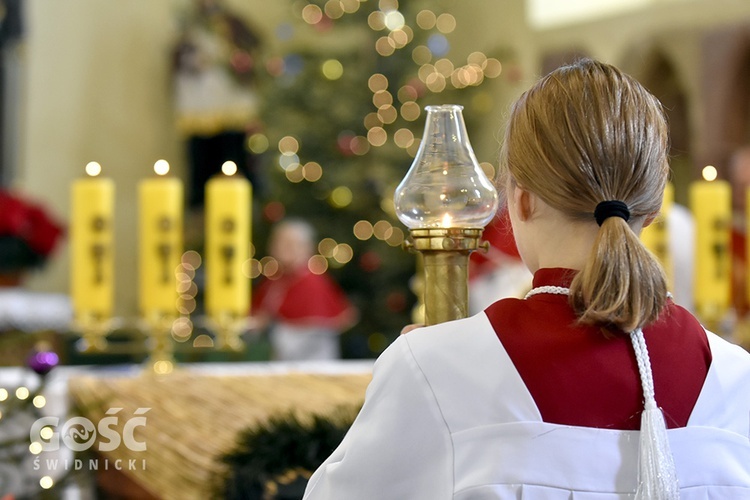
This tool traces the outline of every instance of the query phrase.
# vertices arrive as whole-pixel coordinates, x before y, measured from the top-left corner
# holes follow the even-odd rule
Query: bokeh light
[[[414,141],[414,136],[411,130],[405,128],[401,128],[394,133],[394,141],[397,146],[405,149],[409,147]]]
[[[364,119],[363,123],[366,129],[369,130],[374,127],[378,127],[382,125],[382,122],[376,112],[372,112],[367,114]]]
[[[388,80],[386,76],[380,73],[374,73],[368,80],[368,88],[374,93],[388,89]]]
[[[343,76],[344,68],[340,61],[333,59],[329,59],[324,62],[321,67],[321,71],[325,77],[330,80],[337,80]]]
[[[283,154],[294,154],[298,153],[300,147],[299,142],[295,137],[291,136],[285,136],[280,139],[278,143],[278,147],[279,151]]]
[[[388,221],[384,220],[380,220],[375,223],[373,227],[373,233],[376,238],[380,240],[385,240],[392,232],[392,225]]]
[[[393,97],[391,93],[386,90],[379,90],[374,93],[372,100],[373,103],[376,108],[382,108],[380,107],[391,105],[393,102]]]
[[[319,23],[322,19],[323,15],[322,9],[318,6],[314,4],[307,4],[302,10],[302,17],[305,22],[312,25]]]
[[[333,206],[337,208],[343,208],[347,206],[352,202],[353,196],[352,191],[348,187],[344,186],[337,186],[331,193],[330,197],[330,201]]]
[[[385,124],[390,124],[396,121],[398,117],[398,113],[395,107],[389,105],[380,108],[377,112],[379,119]]]
[[[421,65],[429,63],[433,59],[433,54],[429,47],[424,45],[419,45],[413,49],[412,54],[412,59],[417,65]]]
[[[323,238],[318,244],[318,252],[325,257],[329,258],[333,256],[334,249],[337,245],[337,243],[334,239],[330,238]]]
[[[400,111],[401,116],[408,121],[415,121],[420,117],[421,113],[421,109],[419,105],[412,101],[413,102],[407,102],[402,105]]]
[[[422,10],[417,14],[416,19],[417,24],[421,29],[425,30],[429,30],[435,27],[436,22],[437,18],[436,14],[432,11],[428,10]]]
[[[392,55],[395,51],[395,45],[392,39],[386,36],[378,38],[375,44],[375,49],[378,54],[384,57]]]
[[[332,252],[332,256],[335,261],[341,264],[345,264],[351,261],[353,257],[354,253],[352,247],[344,242],[340,244],[336,245]]]
[[[377,147],[381,146],[385,144],[387,140],[387,132],[381,127],[374,127],[369,130],[368,129],[367,138],[371,145]]]
[[[446,34],[453,32],[455,29],[457,24],[454,16],[448,13],[443,13],[437,17],[435,25],[440,32]]]
[[[299,167],[299,158],[297,154],[288,152],[280,154],[278,158],[278,163],[281,168],[286,171],[293,170]]]
[[[392,31],[399,30],[403,28],[405,24],[405,19],[402,13],[397,10],[390,10],[384,13],[384,21],[385,27]]]
[[[337,19],[343,16],[344,10],[342,4],[340,0],[328,0],[324,6],[324,10],[326,15],[332,19]]]
[[[261,133],[256,133],[251,135],[247,140],[247,149],[256,154],[261,154],[268,150],[269,144],[268,137]]]
[[[373,225],[369,221],[363,220],[359,220],[353,227],[353,232],[356,238],[360,240],[366,240],[370,239],[373,235]]]
[[[316,162],[308,162],[302,166],[302,174],[305,180],[311,182],[315,182],[321,179],[323,172],[323,170],[320,164]]]
[[[299,163],[295,163],[289,169],[285,170],[285,175],[288,180],[293,183],[301,183],[304,179],[304,169]]]
[[[328,261],[324,256],[320,255],[313,255],[308,261],[308,269],[314,274],[320,275],[325,273],[328,269]]]
[[[368,24],[371,29],[375,31],[381,31],[386,28],[385,21],[385,16],[383,12],[379,11],[373,11],[368,17]]]

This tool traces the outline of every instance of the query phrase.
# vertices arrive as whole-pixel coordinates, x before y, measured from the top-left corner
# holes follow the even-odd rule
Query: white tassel
[[[665,421],[661,411],[653,400],[647,403],[641,418],[639,461],[637,500],[679,500],[679,491],[676,470],[667,435]]]
[[[638,487],[636,493],[636,500],[679,500],[679,488],[676,469],[667,434],[666,423],[662,412],[657,406],[654,394],[653,379],[649,357],[642,331],[640,329],[631,333],[631,338],[636,354],[644,393],[645,405],[641,420],[639,451]]]

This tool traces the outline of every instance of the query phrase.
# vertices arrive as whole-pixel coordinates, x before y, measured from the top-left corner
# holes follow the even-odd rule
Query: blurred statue
[[[234,161],[241,173],[257,184],[252,157],[246,147],[246,138],[257,126],[257,100],[254,82],[256,63],[256,52],[260,44],[260,39],[245,21],[225,8],[218,0],[197,0],[186,18],[182,20],[180,35],[174,50],[174,87],[178,129],[186,138],[190,176],[188,202],[190,207],[202,207],[204,200],[204,184],[211,176],[221,171],[222,164],[228,160]]]

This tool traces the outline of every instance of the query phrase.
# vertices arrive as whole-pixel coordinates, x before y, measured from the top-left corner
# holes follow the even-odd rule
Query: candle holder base
[[[158,375],[165,375],[174,371],[175,364],[174,355],[174,346],[172,338],[172,328],[176,317],[159,312],[155,312],[142,319],[141,322],[140,330],[146,333],[149,356],[145,363],[146,371]]]
[[[206,318],[206,325],[216,336],[216,349],[222,351],[239,352],[245,349],[245,344],[241,337],[244,332],[250,329],[251,321],[249,317],[236,315],[228,312],[222,312],[214,316],[210,316]]]
[[[76,332],[80,332],[82,343],[80,351],[87,354],[107,352],[108,347],[108,342],[107,338],[109,334],[122,325],[122,320],[118,318],[105,318],[97,314],[90,313],[82,315],[76,317],[71,325],[71,329]]]

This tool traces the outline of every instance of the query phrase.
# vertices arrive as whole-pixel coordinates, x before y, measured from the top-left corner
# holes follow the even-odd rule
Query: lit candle
[[[112,316],[114,284],[113,235],[113,221],[115,188],[112,180],[100,177],[101,167],[97,162],[91,162],[85,166],[88,177],[73,181],[71,192],[71,209],[70,230],[71,252],[71,296],[75,317],[79,321],[86,323],[92,320],[105,320]]]
[[[177,291],[176,272],[183,250],[183,185],[179,179],[166,176],[169,171],[169,164],[164,160],[159,160],[154,164],[155,177],[142,180],[139,184],[139,272],[140,276],[139,307],[143,317],[155,320],[159,318],[176,316],[178,295]]]
[[[695,245],[695,264],[694,295],[696,311],[700,319],[706,322],[718,322],[730,305],[730,256],[729,251],[731,215],[731,189],[728,181],[716,180],[717,172],[713,166],[707,166],[703,170],[704,181],[697,181],[691,184],[689,193],[691,210],[695,221],[696,238]]]
[[[446,213],[445,213],[441,221],[441,227],[445,228],[449,228],[452,227],[452,218],[450,214]]]
[[[251,229],[251,185],[246,178],[236,175],[237,165],[228,161],[222,167],[223,173],[212,178],[206,183],[206,242],[205,255],[206,259],[205,304],[208,315],[217,320],[226,317],[244,317],[248,314],[250,297],[250,280],[242,274],[242,265],[248,259]]]
[[[674,189],[672,183],[667,183],[664,193],[662,205],[660,213],[649,226],[645,227],[641,234],[641,239],[646,247],[655,255],[661,264],[667,276],[669,290],[674,290],[674,269],[673,262],[669,246],[670,236],[670,227],[668,221],[669,214],[674,200]]]

